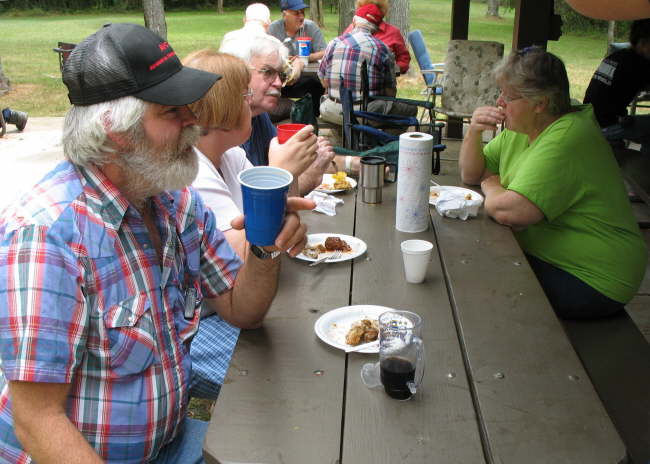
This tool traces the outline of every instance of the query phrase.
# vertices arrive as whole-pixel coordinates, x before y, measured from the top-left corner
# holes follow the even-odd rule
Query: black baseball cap
[[[201,98],[221,76],[216,74],[183,66],[169,43],[150,30],[140,25],[124,23],[108,24],[76,45],[63,66],[63,80],[69,91],[69,99],[72,104],[81,106],[95,104],[127,96],[133,96],[149,102],[172,106],[180,106],[189,104]]]

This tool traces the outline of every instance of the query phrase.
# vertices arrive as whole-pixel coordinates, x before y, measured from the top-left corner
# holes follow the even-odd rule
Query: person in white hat
[[[242,28],[228,32],[224,36],[221,43],[223,44],[229,41],[238,41],[245,37],[257,36],[262,35],[266,35],[270,24],[271,24],[270,11],[266,5],[261,3],[253,3],[246,8],[245,15],[243,20],[244,24]]]

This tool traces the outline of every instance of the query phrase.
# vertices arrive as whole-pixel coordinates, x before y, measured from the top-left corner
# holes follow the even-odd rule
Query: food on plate
[[[439,192],[435,191],[430,193],[430,198],[434,199],[439,197]]]
[[[465,200],[471,200],[472,198],[472,197],[471,193],[467,193],[464,197]]]
[[[363,319],[354,323],[353,323],[345,338],[347,344],[355,346],[361,343],[368,343],[377,340],[378,334],[378,324],[377,320]]]
[[[334,189],[342,189],[346,190],[352,188],[351,185],[347,179],[347,175],[344,171],[340,171],[332,175],[332,177],[334,181]]]
[[[327,237],[324,243],[324,246],[327,251],[340,251],[347,252],[351,251],[351,247],[345,241],[338,237]]]
[[[331,175],[334,184],[324,183],[319,185],[318,189],[323,190],[347,190],[352,188],[352,186],[348,180],[345,171],[340,171]]]
[[[336,251],[349,252],[353,250],[346,241],[337,237],[331,236],[333,237],[327,237],[324,243],[320,243],[313,245],[307,244],[302,251],[303,254],[308,257],[316,260],[321,253],[332,252]]]
[[[327,251],[323,244],[311,245],[307,244],[303,250],[302,253],[306,256],[310,258],[317,259],[320,253],[326,252]]]

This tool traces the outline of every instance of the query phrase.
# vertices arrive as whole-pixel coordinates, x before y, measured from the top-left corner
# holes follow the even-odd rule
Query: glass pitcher
[[[382,313],[379,317],[379,337],[380,341],[379,358],[379,363],[365,365],[366,372],[361,371],[364,382],[369,386],[369,377],[376,377],[376,371],[379,370],[379,380],[385,391],[390,397],[401,400],[406,400],[415,394],[423,379],[425,362],[423,341],[421,337],[422,319],[414,312],[393,310]]]

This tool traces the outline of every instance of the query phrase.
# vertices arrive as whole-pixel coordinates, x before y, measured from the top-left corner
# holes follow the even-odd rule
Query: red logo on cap
[[[169,43],[167,42],[163,42],[159,44],[159,48],[161,52],[162,52],[169,48]]]
[[[152,71],[170,58],[176,55],[174,51],[172,50],[164,56],[149,66],[149,70]]]

